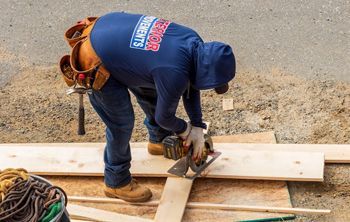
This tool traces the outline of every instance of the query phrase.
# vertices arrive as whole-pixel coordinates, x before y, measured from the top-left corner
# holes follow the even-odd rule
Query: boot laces
[[[133,190],[137,188],[138,186],[138,181],[136,179],[132,179],[131,182],[131,190]]]

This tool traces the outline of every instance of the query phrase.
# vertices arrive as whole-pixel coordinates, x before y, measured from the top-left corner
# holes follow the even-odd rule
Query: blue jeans
[[[123,186],[127,184],[131,181],[130,166],[131,156],[129,143],[134,125],[134,113],[129,94],[128,88],[120,83],[111,76],[103,88],[99,91],[94,91],[88,96],[93,107],[105,124],[106,126],[106,146],[104,152],[104,158],[105,168],[104,173],[105,179],[105,184],[110,187],[114,188]],[[155,111],[157,95],[155,89],[137,88],[129,88],[129,89],[136,97],[139,104],[146,115],[144,123],[148,130],[150,142],[157,143],[161,142],[163,138],[171,134],[171,132],[161,128],[155,121]]]

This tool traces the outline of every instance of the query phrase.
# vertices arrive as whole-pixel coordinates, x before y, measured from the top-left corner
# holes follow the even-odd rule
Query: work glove
[[[187,123],[187,126],[186,131],[178,135],[185,141],[184,147],[190,147],[191,143],[193,146],[193,151],[192,158],[195,160],[200,160],[202,156],[203,150],[205,146],[205,142],[203,128],[193,126],[192,127],[190,123]]]

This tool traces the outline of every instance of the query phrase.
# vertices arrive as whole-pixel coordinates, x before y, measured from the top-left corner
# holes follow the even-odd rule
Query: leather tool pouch
[[[91,31],[93,27],[94,22],[97,20],[97,17],[87,17],[81,21],[77,22],[77,24],[69,28],[65,33],[65,39],[70,46],[73,47],[78,42],[84,39],[88,36]]]
[[[76,74],[73,70],[70,64],[70,55],[66,55],[61,58],[59,66],[60,66],[60,70],[63,76],[63,78],[66,83],[69,87],[73,86],[77,83],[75,82]]]
[[[110,77],[110,73],[107,71],[103,65],[101,65],[97,71],[95,75],[95,79],[93,83],[92,88],[95,90],[100,90],[105,84],[109,78]]]
[[[97,18],[95,17],[88,17],[72,27],[67,30],[65,34],[65,38],[68,43],[72,48],[71,55],[66,55],[61,58],[60,63],[60,69],[62,74],[65,81],[69,87],[74,86],[77,84],[84,87],[88,89],[92,88],[97,91],[101,89],[106,83],[110,76],[109,71],[105,68],[100,59],[95,52],[91,46],[90,39],[90,33]],[[91,53],[96,60],[95,65],[87,70],[81,70],[79,63],[79,51],[85,41],[89,44],[89,54]]]

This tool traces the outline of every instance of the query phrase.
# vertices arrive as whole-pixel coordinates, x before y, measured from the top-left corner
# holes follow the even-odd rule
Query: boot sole
[[[110,198],[118,198],[124,200],[128,202],[145,202],[149,200],[152,196],[152,193],[150,196],[140,197],[133,198],[121,196],[121,195],[112,194],[106,191],[104,191],[105,195]]]

